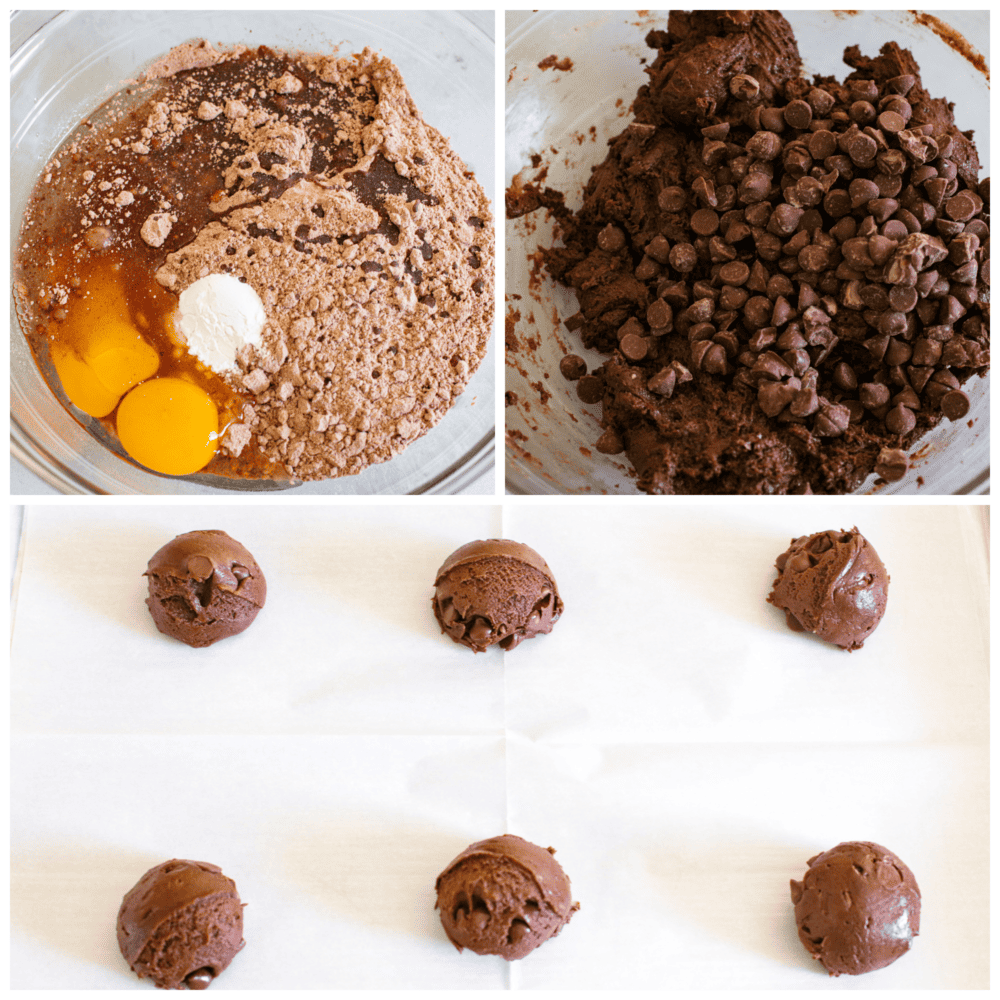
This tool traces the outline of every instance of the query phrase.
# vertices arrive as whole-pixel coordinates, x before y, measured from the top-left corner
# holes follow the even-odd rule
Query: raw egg
[[[91,416],[99,418],[106,416],[113,411],[119,400],[120,394],[111,391],[102,383],[93,369],[77,353],[74,349],[63,344],[57,343],[51,346],[51,358],[65,394],[73,404]]]
[[[219,427],[218,409],[205,391],[192,383],[179,378],[162,377],[147,380],[128,392],[119,405],[117,415],[117,432],[123,447],[134,460],[156,472],[173,475],[183,475],[199,471],[210,461],[216,452]]]
[[[156,350],[145,341],[137,329],[129,323],[121,321],[111,321],[100,325],[87,345],[84,357],[102,384],[110,391],[120,396],[139,383],[153,376],[159,368],[159,356]]]
[[[160,356],[132,322],[124,293],[114,272],[95,271],[83,296],[70,301],[65,320],[59,325],[51,346],[52,361],[67,396],[75,406],[98,419],[111,413],[124,393],[141,382],[155,375],[160,365]]]

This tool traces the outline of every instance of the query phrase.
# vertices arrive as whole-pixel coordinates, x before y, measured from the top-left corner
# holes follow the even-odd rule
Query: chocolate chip
[[[708,208],[715,208],[718,204],[718,199],[716,193],[714,182],[710,179],[701,176],[697,176],[692,184],[692,189],[698,198],[702,205]]]
[[[693,213],[690,219],[690,225],[693,231],[699,235],[704,236],[709,236],[718,231],[719,225],[719,216],[715,211],[709,208],[703,208]]]
[[[815,375],[810,379],[807,374],[802,380],[802,387],[798,390],[789,406],[789,410],[792,415],[800,417],[807,417],[817,412],[819,408],[819,399],[815,385]]]
[[[912,88],[916,82],[916,77],[909,74],[904,74],[888,79],[886,83],[887,88],[894,93],[906,96]]]
[[[910,360],[912,353],[912,347],[904,341],[894,338],[890,338],[884,358],[885,363],[891,366],[900,365],[904,364]]]
[[[857,376],[853,368],[848,363],[841,361],[834,367],[833,380],[836,386],[845,391],[852,391],[858,388]]]
[[[707,166],[716,166],[722,163],[725,159],[727,155],[727,145],[725,142],[707,139],[703,141],[702,157],[703,163]]]
[[[650,391],[669,398],[673,393],[677,380],[675,371],[669,368],[665,368],[648,379],[647,387]]]
[[[966,393],[957,389],[946,393],[940,400],[941,411],[949,420],[959,420],[968,414],[970,407],[970,400]]]
[[[878,188],[881,197],[890,198],[895,198],[900,192],[902,188],[902,176],[883,173],[876,173],[872,179]]]
[[[758,160],[768,162],[774,160],[781,152],[783,144],[779,135],[769,131],[758,131],[746,144],[747,151]]]
[[[902,436],[911,432],[916,424],[916,419],[912,411],[900,403],[889,410],[885,418],[885,424],[890,432]]]
[[[726,284],[721,288],[719,299],[719,305],[721,309],[738,311],[742,309],[750,295],[745,289]]]
[[[804,208],[811,208],[820,204],[827,190],[821,180],[811,177],[801,177],[793,184],[786,187],[784,194],[787,202],[794,206]]]
[[[736,74],[729,80],[729,88],[730,94],[738,100],[743,101],[750,101],[757,97],[760,91],[760,84],[755,78],[746,74]]]
[[[725,374],[729,369],[724,346],[713,342],[702,357],[701,364],[702,369],[711,374]]]
[[[208,988],[215,977],[213,970],[211,968],[205,967],[190,973],[186,976],[184,982],[189,990],[203,990]]]
[[[646,318],[651,328],[663,332],[668,332],[672,329],[673,321],[673,311],[670,305],[662,299],[657,299],[650,306],[647,311]]]
[[[850,136],[845,145],[845,150],[854,165],[862,167],[868,167],[874,164],[878,148],[874,139],[867,135],[859,132]]]
[[[683,273],[687,273],[693,270],[697,262],[697,254],[693,246],[688,243],[678,243],[670,250],[669,257],[669,263],[675,270]]]
[[[907,313],[913,310],[917,304],[918,298],[917,291],[913,286],[899,285],[895,285],[890,288],[888,298],[892,309],[903,313]]]
[[[729,263],[723,264],[719,271],[719,276],[721,280],[727,284],[735,286],[742,286],[748,280],[750,273],[750,269],[747,264],[741,261],[733,261]]]
[[[818,246],[807,246],[798,255],[797,261],[804,271],[813,273],[817,273],[824,270],[828,267],[830,258],[829,253],[824,247]]]
[[[799,223],[804,211],[801,207],[796,207],[790,204],[784,203],[776,206],[770,217],[767,228],[772,234],[779,236],[789,236],[794,232]]]
[[[868,204],[872,200],[878,198],[880,192],[877,185],[872,181],[868,179],[856,178],[849,183],[848,192],[851,198],[852,209],[856,209]]]
[[[564,378],[570,381],[575,381],[586,375],[587,369],[587,365],[583,358],[572,354],[567,354],[561,360],[559,364],[560,371]]]
[[[831,111],[836,102],[834,96],[824,89],[813,87],[806,95],[806,99],[816,116],[822,117]]]
[[[617,331],[617,338],[619,341],[624,337],[630,334],[634,334],[639,336],[643,335],[645,331],[641,323],[636,317],[632,316],[627,319]]]
[[[784,351],[791,351],[806,347],[808,342],[802,335],[801,328],[797,322],[789,325],[778,337],[775,345]]]
[[[625,247],[626,241],[625,235],[622,230],[610,223],[600,231],[597,237],[598,246],[602,249],[609,252],[617,252],[621,250]]]
[[[827,403],[821,404],[819,412],[815,420],[813,429],[815,434],[822,437],[834,437],[842,435],[848,428],[851,418],[851,411],[845,406]]]
[[[762,129],[774,133],[780,133],[786,126],[782,110],[777,108],[764,108],[760,110],[759,121]]]
[[[837,219],[848,214],[852,211],[851,200],[849,194],[845,191],[841,189],[833,189],[825,197],[823,201],[823,208],[832,218]]]
[[[684,209],[686,202],[686,193],[684,189],[672,185],[661,190],[658,196],[658,204],[661,210],[668,212],[679,212]]]
[[[792,370],[780,356],[770,351],[766,351],[759,356],[753,366],[753,372],[768,380],[776,381],[793,375]]]
[[[807,101],[799,99],[791,101],[784,109],[784,117],[787,124],[794,128],[803,130],[807,129],[813,118],[813,110]]]
[[[849,115],[852,120],[860,125],[867,125],[874,121],[876,117],[876,111],[873,105],[867,101],[863,100],[857,100],[851,104],[849,111]]]
[[[647,281],[659,275],[660,271],[660,265],[648,255],[644,255],[642,259],[635,269],[635,277],[641,281]]]
[[[904,129],[906,123],[900,114],[894,111],[888,110],[882,112],[877,118],[878,125],[885,133],[896,134]]]
[[[610,455],[619,454],[624,451],[624,445],[618,434],[613,429],[606,429],[596,442],[596,449],[601,453]]]
[[[907,236],[909,231],[904,223],[896,219],[890,219],[882,225],[881,233],[886,237],[894,240],[898,242]],[[868,208],[871,209],[871,204]]]
[[[725,140],[730,130],[730,122],[721,122],[702,128],[701,131],[702,135],[706,138],[713,140]]]
[[[773,418],[779,415],[789,404],[798,390],[797,386],[787,383],[771,381],[762,381],[758,388],[757,403],[766,415]]]
[[[770,325],[779,328],[789,322],[795,314],[793,309],[784,297],[779,296],[775,302],[771,317],[771,321]]]
[[[630,333],[622,338],[619,345],[622,352],[626,357],[633,361],[638,361],[643,359],[648,353],[648,341],[644,338]]]
[[[868,238],[868,253],[874,264],[878,266],[884,265],[890,258],[894,252],[896,247],[896,242],[883,235],[878,234],[874,234]]]
[[[603,378],[592,375],[584,375],[577,381],[577,394],[579,399],[586,404],[594,404],[599,402],[603,399],[605,390]]]
[[[945,213],[953,220],[966,222],[973,218],[977,211],[976,205],[969,191],[961,191],[944,204]]]
[[[845,85],[854,100],[860,100],[875,101],[878,97],[878,87],[874,80],[854,79],[846,82]]]
[[[916,340],[913,346],[913,353],[911,359],[912,364],[918,366],[933,366],[939,361],[942,353],[942,346],[941,342],[925,337]]]
[[[895,482],[901,480],[907,473],[909,466],[909,461],[906,453],[899,449],[882,448],[878,456],[875,467],[875,472],[888,482]]]
[[[974,219],[964,225],[964,232],[976,235],[983,241],[990,237],[989,228],[985,221],[981,219]]]
[[[961,265],[972,260],[980,245],[980,240],[975,234],[962,232],[956,235],[950,244],[948,258],[954,264]]]
[[[771,186],[769,179],[762,173],[754,172],[748,174],[740,184],[738,191],[738,199],[748,205],[764,201],[767,197]]]
[[[525,938],[530,931],[530,928],[527,922],[520,918],[514,918],[510,926],[507,937],[508,943],[512,945],[517,945]],[[601,450],[599,444],[597,450]]]
[[[645,249],[646,255],[655,261],[660,264],[667,264],[669,257],[670,245],[667,239],[661,235],[657,235],[648,243]]]
[[[865,383],[860,386],[859,395],[862,404],[868,409],[875,409],[888,404],[890,396],[890,391],[886,385],[875,383]]]
[[[800,376],[804,374],[811,365],[811,358],[808,352],[803,349],[799,349],[784,352],[782,356],[791,369],[794,375]]]

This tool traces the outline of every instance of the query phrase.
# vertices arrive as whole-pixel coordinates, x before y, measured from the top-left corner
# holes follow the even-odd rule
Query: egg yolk
[[[117,432],[123,447],[134,460],[156,472],[173,475],[183,475],[199,471],[210,461],[216,452],[219,427],[218,411],[210,396],[197,386],[180,378],[163,377],[147,380],[130,391],[119,404],[117,416]]]
[[[121,394],[110,391],[101,381],[93,369],[70,347],[56,343],[51,346],[51,358],[65,394],[74,405],[89,415],[99,418],[109,415],[118,403]]]
[[[112,321],[101,325],[90,339],[85,351],[85,359],[103,385],[110,391],[122,395],[134,386],[154,375],[159,368],[159,356],[156,350],[143,339],[138,330],[128,323],[120,321]]]
[[[73,404],[91,416],[101,418],[111,413],[124,393],[157,372],[160,364],[160,356],[132,321],[123,290],[115,274],[98,271],[88,281],[86,294],[70,302],[64,322],[59,327],[59,337],[51,344],[51,357],[64,391]]]

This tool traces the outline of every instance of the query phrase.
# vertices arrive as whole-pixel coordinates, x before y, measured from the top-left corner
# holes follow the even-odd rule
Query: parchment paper
[[[149,867],[175,856],[211,861],[235,879],[246,904],[246,947],[211,989],[881,989],[988,988],[988,565],[979,508],[966,505],[796,504],[740,505],[508,504],[504,508],[446,505],[226,507],[29,507],[12,635],[12,988],[144,989],[118,954],[113,927],[121,897]],[[922,935],[895,965],[867,976],[828,978],[797,941],[788,888],[811,856],[848,839],[875,840],[897,853],[913,870],[923,892]],[[554,847],[582,907],[562,933],[520,963],[456,952],[433,910],[435,877],[467,843],[505,831]],[[466,540],[500,534],[537,547],[556,575],[567,609],[554,631],[511,652],[475,655],[440,634],[429,607],[433,575],[443,558]],[[197,527],[223,527],[253,551],[269,580],[268,604],[250,631],[205,650],[191,650],[156,633],[143,604],[144,562],[170,536]],[[892,575],[886,617],[862,650],[850,654],[787,630],[782,613],[766,604],[775,559],[794,535],[858,524]]]

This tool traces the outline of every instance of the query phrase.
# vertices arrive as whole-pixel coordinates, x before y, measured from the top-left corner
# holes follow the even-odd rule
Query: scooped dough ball
[[[265,603],[267,590],[265,577],[254,558],[241,544],[221,530],[198,530],[179,535],[156,552],[149,561],[146,573],[149,591],[146,603],[159,631],[194,647],[204,647],[243,631],[250,626]]]
[[[913,874],[897,856],[880,845],[869,842],[846,842],[812,858],[802,882],[791,881],[791,893],[799,937],[808,952],[834,977],[843,974],[858,975],[888,966],[908,951],[919,931],[921,895]]]
[[[544,849],[514,835],[503,835],[472,844],[452,861],[436,881],[437,903],[445,932],[459,951],[468,948],[480,955],[499,955],[508,960],[520,959],[558,933],[580,906],[572,901],[570,881],[554,857],[553,848]]]
[[[118,916],[117,934],[120,950],[132,970],[141,978],[150,977],[157,987],[172,989],[205,989],[230,963],[243,946],[243,908],[233,880],[225,876],[217,865],[201,862],[173,859],[150,869],[124,897]]]
[[[794,631],[809,631],[827,641],[850,651],[859,649],[881,621],[886,607],[889,576],[876,551],[855,526],[851,531],[825,531],[794,539],[788,550],[777,558],[775,565],[779,572],[768,601],[785,611],[788,626]]]
[[[455,641],[478,652],[496,644],[506,651],[512,650],[524,640],[549,632],[562,613],[563,607],[552,572],[539,554],[526,545],[506,539],[490,539],[470,542],[452,553],[440,568],[436,576],[433,609],[442,630]]]

